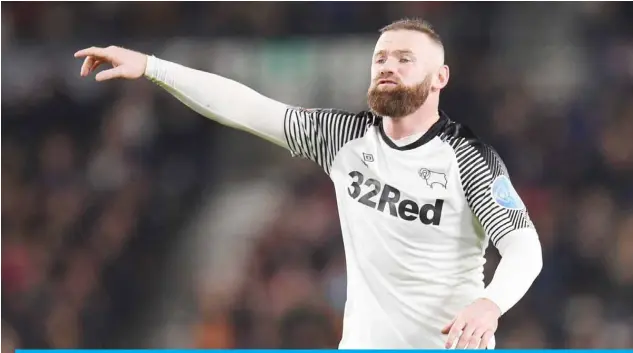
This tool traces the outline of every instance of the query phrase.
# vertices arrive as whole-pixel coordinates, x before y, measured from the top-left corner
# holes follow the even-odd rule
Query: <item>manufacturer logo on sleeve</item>
[[[507,209],[517,210],[521,210],[525,208],[524,204],[520,197],[514,188],[509,178],[504,175],[499,175],[493,182],[491,190],[492,196],[495,202],[501,206]]]

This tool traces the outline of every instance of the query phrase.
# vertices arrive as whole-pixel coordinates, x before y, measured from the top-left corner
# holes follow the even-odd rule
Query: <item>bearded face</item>
[[[426,76],[423,81],[412,86],[407,86],[392,76],[382,75],[374,80],[368,91],[367,97],[369,106],[372,111],[378,115],[396,119],[404,117],[413,113],[424,104],[428,97],[431,87],[431,75]]]

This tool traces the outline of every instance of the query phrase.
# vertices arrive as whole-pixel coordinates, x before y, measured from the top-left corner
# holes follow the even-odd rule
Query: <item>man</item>
[[[448,83],[449,69],[444,63],[444,50],[440,38],[425,22],[403,19],[384,28],[373,52],[368,102],[371,111],[354,114],[332,109],[307,109],[291,107],[263,96],[235,81],[118,47],[84,49],[74,55],[85,59],[80,75],[87,76],[103,63],[111,63],[113,68],[96,74],[97,82],[118,78],[135,79],[145,76],[162,87],[197,112],[220,123],[255,134],[289,150],[292,154],[315,161],[334,181],[347,260],[348,290],[340,348],[492,348],[499,317],[521,299],[542,269],[542,257],[539,239],[522,201],[513,188],[504,165],[497,153],[468,130],[439,111],[440,92]],[[492,281],[484,290],[483,278],[484,252],[490,240],[503,256]]]

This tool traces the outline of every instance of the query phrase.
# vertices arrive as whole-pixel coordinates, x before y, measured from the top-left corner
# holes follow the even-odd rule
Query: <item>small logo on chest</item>
[[[365,166],[368,167],[368,163],[374,162],[374,157],[372,154],[364,153],[363,151],[362,156],[362,161]]]
[[[446,189],[447,185],[447,178],[445,173],[437,172],[431,170],[427,168],[421,168],[418,172],[418,174],[425,182],[428,187],[433,188],[436,186],[440,186]]]

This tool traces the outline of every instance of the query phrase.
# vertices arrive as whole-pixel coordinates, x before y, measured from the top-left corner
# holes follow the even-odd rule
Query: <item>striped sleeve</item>
[[[328,175],[333,162],[338,152],[348,141],[364,136],[370,120],[362,114],[356,114],[330,109],[306,109],[289,107],[286,112],[284,127],[285,138],[292,155],[308,159],[316,163],[323,168]]]
[[[495,246],[506,235],[515,230],[534,227],[525,205],[511,183],[506,167],[501,158],[493,148],[480,142],[467,139],[458,139],[454,143],[462,184],[467,202],[471,210]]]

